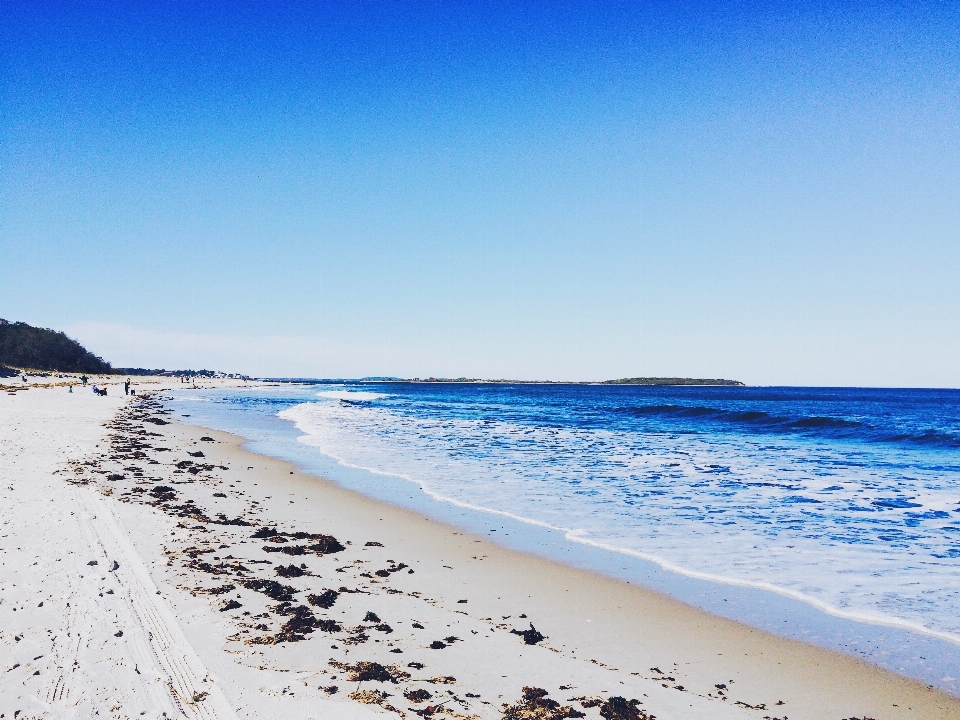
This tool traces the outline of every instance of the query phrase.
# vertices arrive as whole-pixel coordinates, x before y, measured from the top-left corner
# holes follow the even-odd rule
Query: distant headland
[[[680,385],[703,386],[745,386],[745,383],[740,381],[724,379],[709,379],[666,377],[635,377],[604,381],[599,384],[609,385],[632,385],[655,386],[676,386]]]
[[[88,351],[76,341],[70,338],[63,333],[49,329],[35,327],[23,322],[10,322],[0,318],[0,370],[4,367],[22,369],[97,374],[108,374],[116,372],[110,363]],[[12,372],[8,370],[2,374],[8,375]]]
[[[347,380],[342,379],[336,381],[348,383],[397,382],[410,383],[456,383],[495,384],[549,384],[572,385],[628,385],[651,386],[746,386],[742,381],[723,379],[688,378],[674,377],[639,377],[600,381],[564,381],[542,380],[489,379],[461,377],[455,378],[439,378],[433,377],[421,378],[373,377]]]
[[[91,352],[61,331],[33,326],[23,322],[11,322],[0,318],[0,378],[21,375],[45,375],[49,373],[62,373],[104,375],[119,374],[135,376],[159,375],[248,379],[245,375],[205,370],[175,370],[140,368],[115,368],[107,361]]]

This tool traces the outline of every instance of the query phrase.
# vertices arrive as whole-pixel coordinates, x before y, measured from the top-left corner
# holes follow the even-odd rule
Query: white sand
[[[517,703],[525,686],[536,686],[593,720],[600,710],[569,699],[580,696],[637,698],[640,709],[659,718],[960,718],[960,700],[846,656],[773,636],[694,609],[651,592],[501,548],[492,542],[336,487],[281,462],[245,452],[238,438],[190,426],[136,422],[118,435],[150,444],[137,459],[128,439],[109,447],[103,425],[125,402],[117,393],[104,398],[59,388],[0,394],[0,549],[0,714],[24,717],[144,717],[352,718],[396,714],[346,697],[355,690],[389,693],[381,702],[408,717],[446,700],[437,716],[500,718],[503,703]],[[341,624],[343,632],[314,631],[299,642],[249,644],[250,638],[273,638],[290,616],[276,614],[277,603],[242,583],[256,576],[298,589],[294,603]],[[275,525],[279,532],[331,533],[347,546],[341,553],[293,556],[263,551],[309,541],[270,542],[250,537],[257,528],[214,523],[217,513]],[[329,663],[371,661],[410,673],[398,683],[346,680],[351,673]],[[307,595],[341,587],[360,592],[342,592],[328,610],[306,604]],[[548,638],[530,646],[510,629],[527,629],[530,621]],[[303,564],[310,575],[279,578],[276,566]],[[216,466],[193,475],[175,465],[184,461]],[[172,488],[175,500],[160,501],[149,492],[160,485]],[[402,694],[417,689],[431,693],[432,699],[417,703]],[[230,583],[235,589],[217,595],[201,592]],[[429,649],[430,642],[458,637],[441,649]],[[130,435],[128,428],[143,428],[159,436]],[[410,566],[382,577],[372,571],[399,567]],[[220,612],[227,598],[243,607]],[[366,642],[348,642],[362,627]],[[380,616],[381,622],[364,622],[367,611]]]

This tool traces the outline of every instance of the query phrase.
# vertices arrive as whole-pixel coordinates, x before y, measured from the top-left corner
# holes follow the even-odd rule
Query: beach
[[[244,438],[177,421],[152,394],[178,385],[169,378],[136,378],[137,400],[125,397],[120,386],[111,384],[107,398],[62,384],[0,394],[3,483],[0,591],[0,713],[7,717],[173,717],[342,718],[382,716],[657,718],[960,718],[960,699],[840,653],[784,638],[703,611],[641,587],[505,548],[491,540],[340,487],[283,461],[246,451]]]

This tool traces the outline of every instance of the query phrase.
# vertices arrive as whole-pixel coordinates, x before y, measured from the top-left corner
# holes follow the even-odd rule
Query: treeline
[[[5,366],[38,370],[80,373],[106,374],[115,372],[110,363],[88,351],[81,345],[61,332],[48,329],[35,327],[23,322],[10,322],[0,318],[0,366]]]

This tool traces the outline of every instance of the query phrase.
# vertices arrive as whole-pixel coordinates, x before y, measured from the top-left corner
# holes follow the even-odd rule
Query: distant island
[[[734,380],[718,379],[678,378],[650,377],[636,377],[604,381],[598,384],[611,385],[633,385],[656,386],[746,386],[743,382]]]

